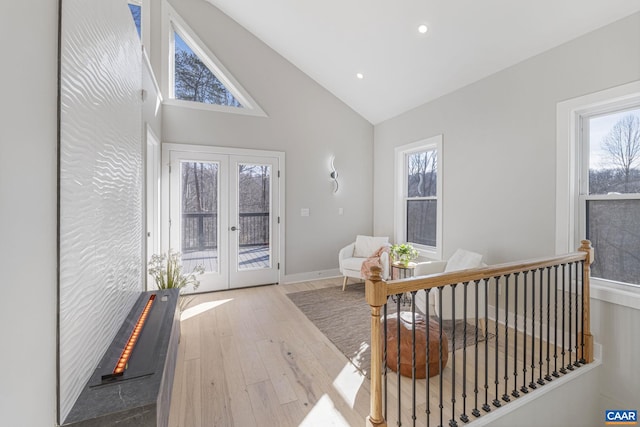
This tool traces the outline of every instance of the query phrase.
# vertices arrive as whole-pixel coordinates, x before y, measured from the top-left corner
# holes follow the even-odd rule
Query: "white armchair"
[[[414,276],[419,276],[470,269],[485,266],[482,262],[482,255],[459,248],[448,261],[438,261],[418,263],[414,271]],[[437,290],[430,292],[430,299],[429,304],[433,306],[433,311],[436,315],[444,320],[453,320],[452,297],[452,287],[448,286],[441,291]],[[476,288],[478,291],[478,318],[483,331],[486,314],[484,309],[485,305],[484,282],[476,286],[470,284],[467,288],[467,320],[475,319],[476,312],[475,308]],[[461,284],[455,287],[455,320],[464,319],[464,288]],[[421,311],[425,311],[426,291],[419,291],[416,296],[416,307]],[[440,310],[440,298],[442,298],[442,310]]]
[[[388,244],[389,237],[378,237],[357,235],[355,242],[346,246],[339,251],[339,267],[340,273],[344,276],[343,287],[344,292],[349,277],[361,280],[366,278],[361,276],[361,268],[364,261],[369,257],[375,254],[381,247],[390,245]],[[383,252],[380,258],[383,279],[389,278],[389,256],[388,252]]]

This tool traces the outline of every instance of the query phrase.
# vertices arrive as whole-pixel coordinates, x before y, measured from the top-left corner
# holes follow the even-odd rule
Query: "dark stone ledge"
[[[64,423],[63,427],[88,427],[111,426],[125,427],[154,426],[167,426],[172,386],[180,334],[180,313],[178,307],[178,289],[148,291],[141,294],[101,361],[85,386]],[[129,360],[128,368],[121,378],[103,381],[102,376],[112,371],[131,332],[151,294],[156,295],[153,305],[141,334]]]

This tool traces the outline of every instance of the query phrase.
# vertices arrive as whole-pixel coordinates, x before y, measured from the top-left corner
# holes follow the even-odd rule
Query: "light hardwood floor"
[[[182,332],[171,402],[169,427],[227,426],[313,426],[317,425],[364,426],[369,410],[369,380],[363,377],[348,360],[297,308],[287,297],[287,293],[341,285],[341,278],[336,278],[293,284],[268,286],[196,295],[183,313]],[[498,341],[498,370],[495,369],[496,340],[489,340],[487,352],[488,368],[488,404],[504,395],[504,342]],[[453,359],[450,353],[448,365],[443,372],[443,425],[447,425],[450,416]],[[471,411],[474,407],[474,348],[468,347],[467,356],[466,411],[472,421]],[[522,361],[517,361],[517,387],[514,383],[513,330],[509,330],[509,340],[507,393],[522,386]],[[402,423],[410,426],[412,411],[411,379],[401,378]],[[389,425],[395,425],[397,417],[397,376],[391,371],[388,375]],[[429,381],[431,392],[428,404],[432,415],[431,425],[439,425],[439,375]],[[423,426],[427,405],[425,380],[418,380],[416,389],[416,417]],[[456,374],[455,388],[459,394],[464,386],[459,376],[463,369],[462,351],[457,350],[455,360]],[[479,407],[484,403],[484,369],[479,375]],[[485,361],[485,347],[483,343],[479,347],[479,363]],[[458,396],[456,404],[456,419],[462,411],[462,400]],[[494,382],[497,371],[500,383],[497,397]],[[518,353],[522,353],[523,335],[519,333]],[[495,332],[495,324],[489,321],[489,332]],[[536,359],[536,380],[539,367]],[[504,331],[498,334],[504,341]],[[530,382],[530,367],[526,382]]]
[[[270,426],[329,425],[362,426],[369,409],[369,384],[347,359],[297,308],[284,294],[291,292],[341,285],[341,278],[296,284],[268,286],[204,294],[195,297],[183,313],[182,331],[171,402],[169,426],[176,427],[221,426]]]

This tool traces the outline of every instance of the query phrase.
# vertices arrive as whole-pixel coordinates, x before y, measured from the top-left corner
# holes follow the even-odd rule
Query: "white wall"
[[[304,74],[209,3],[198,0],[172,0],[171,4],[216,56],[270,117],[264,118],[165,106],[163,114],[163,142],[184,143],[281,151],[286,152],[286,275],[337,269],[337,253],[342,246],[354,240],[356,234],[371,234],[373,226],[373,172],[372,125]],[[330,177],[329,160],[333,154],[336,158],[335,165],[339,173],[340,191],[335,195]],[[300,208],[310,208],[310,217],[300,217]],[[344,208],[344,215],[338,216],[338,207]]]
[[[504,407],[505,414],[496,419],[491,419],[494,415],[498,416],[499,412],[479,418],[477,422],[468,425],[472,427],[481,426],[498,427],[514,427],[568,426],[597,427],[604,425],[604,411],[598,411],[598,398],[599,376],[603,371],[602,366],[598,366],[591,370],[577,374],[579,370],[571,374],[576,377],[566,378],[568,381],[551,390],[543,392],[544,388],[537,393],[529,395],[523,395],[519,400],[514,400]],[[522,406],[516,407],[520,399],[530,399]],[[552,381],[547,387],[552,387],[556,384]]]
[[[485,254],[485,262],[492,263],[555,254],[555,166],[556,104],[560,101],[640,79],[640,14],[636,14],[537,56],[376,126],[374,156],[376,196],[374,202],[374,232],[387,235],[393,231],[393,208],[386,196],[393,191],[393,147],[443,133],[443,185],[443,256],[448,257],[460,246]]]
[[[3,63],[0,69],[0,90],[2,97],[0,108],[0,263],[3,279],[0,303],[0,338],[1,344],[0,364],[3,368],[0,384],[0,404],[1,424],[8,426],[54,426],[56,417],[56,201],[57,18],[57,1],[35,0],[28,2],[1,2],[0,7],[0,38],[3,42]]]
[[[383,123],[375,127],[374,163],[376,192],[374,198],[374,231],[379,234],[391,233],[393,229],[393,209],[385,195],[393,190],[393,147],[441,133],[444,135],[443,246],[445,259],[461,246],[484,254],[488,264],[555,254],[556,106],[558,102],[634,81],[640,79],[640,14],[635,14],[542,54]],[[604,416],[604,409],[637,409],[640,405],[640,379],[636,371],[638,353],[637,326],[640,321],[640,311],[592,299],[592,330],[596,341],[603,345],[603,367],[599,369],[599,415]],[[602,425],[601,419],[592,425]]]
[[[638,337],[638,325],[640,325],[640,310],[594,299],[592,298],[591,310],[592,326],[592,333],[597,341],[602,345],[602,368],[600,369],[598,389],[600,396],[599,409],[602,415],[606,409],[633,409],[640,410],[640,371],[638,367],[638,355],[640,355],[640,341]],[[636,301],[640,298],[636,296]]]

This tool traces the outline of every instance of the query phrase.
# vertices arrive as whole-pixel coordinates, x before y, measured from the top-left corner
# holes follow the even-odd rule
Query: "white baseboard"
[[[331,269],[329,270],[325,270],[309,272],[293,274],[285,275],[282,282],[283,284],[303,282],[305,281],[321,279],[337,277],[341,277],[339,269]]]

